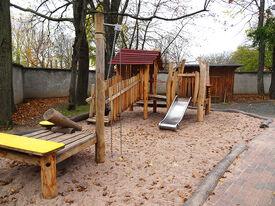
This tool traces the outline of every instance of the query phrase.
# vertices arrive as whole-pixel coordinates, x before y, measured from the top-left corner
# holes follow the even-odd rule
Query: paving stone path
[[[203,206],[275,206],[275,122],[273,122],[267,130],[266,130],[249,143],[249,147],[233,164],[225,174],[226,177],[222,178],[215,189],[213,194],[208,199]]]

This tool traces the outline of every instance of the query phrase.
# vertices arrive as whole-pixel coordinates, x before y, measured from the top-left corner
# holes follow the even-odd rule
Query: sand
[[[259,127],[261,120],[241,114],[232,113],[214,112],[204,118],[204,122],[200,123],[196,122],[196,110],[187,110],[186,114],[177,131],[158,130],[158,124],[165,115],[166,108],[158,108],[158,113],[152,113],[150,108],[148,120],[143,120],[143,111],[141,107],[135,107],[133,112],[126,112],[122,114],[122,120],[114,123],[112,127],[113,133],[113,151],[115,156],[111,159],[110,146],[110,127],[106,127],[105,131],[106,145],[106,158],[105,163],[97,165],[94,160],[95,150],[93,146],[64,161],[57,165],[57,179],[59,195],[55,198],[50,200],[43,199],[41,195],[40,168],[17,162],[0,158],[0,202],[9,205],[97,205],[182,205],[196,189],[206,175],[219,161],[223,159],[233,146],[241,142],[248,142],[263,131]],[[85,130],[94,132],[95,125],[87,125],[85,121],[81,122]],[[123,159],[119,158],[120,150],[120,125],[122,125],[122,145]]]

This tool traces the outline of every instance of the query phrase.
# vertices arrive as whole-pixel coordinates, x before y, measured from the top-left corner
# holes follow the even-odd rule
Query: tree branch
[[[200,13],[208,11],[207,8],[204,8],[195,12],[193,12],[189,14],[184,15],[174,18],[167,18],[155,15],[153,15],[149,17],[139,17],[136,15],[134,15],[126,13],[122,14],[123,13],[111,12],[107,12],[93,11],[89,11],[88,14],[92,14],[99,13],[106,15],[114,15],[125,16],[138,20],[146,21],[150,21],[154,19],[157,19],[165,21],[174,21],[183,19]]]
[[[10,7],[11,6],[22,11],[29,12],[41,17],[51,21],[59,22],[70,21],[68,22],[73,22],[73,18],[58,18],[50,17],[46,15],[40,13],[34,10],[27,8],[23,8],[17,5],[10,3]]]

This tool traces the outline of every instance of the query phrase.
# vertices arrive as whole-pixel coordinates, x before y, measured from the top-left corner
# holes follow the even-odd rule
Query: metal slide
[[[173,101],[173,102],[168,111],[166,115],[163,120],[159,123],[159,128],[161,129],[176,130],[178,126],[178,125],[182,119],[188,106],[191,99],[191,96],[189,99],[183,100],[179,100],[178,96],[176,96]]]

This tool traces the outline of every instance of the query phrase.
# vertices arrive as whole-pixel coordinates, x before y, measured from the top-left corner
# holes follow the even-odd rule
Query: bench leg
[[[56,155],[57,154],[53,153],[46,156],[40,158],[41,174],[41,180],[42,192],[42,196],[47,199],[50,199],[56,197],[58,193],[56,181]]]

